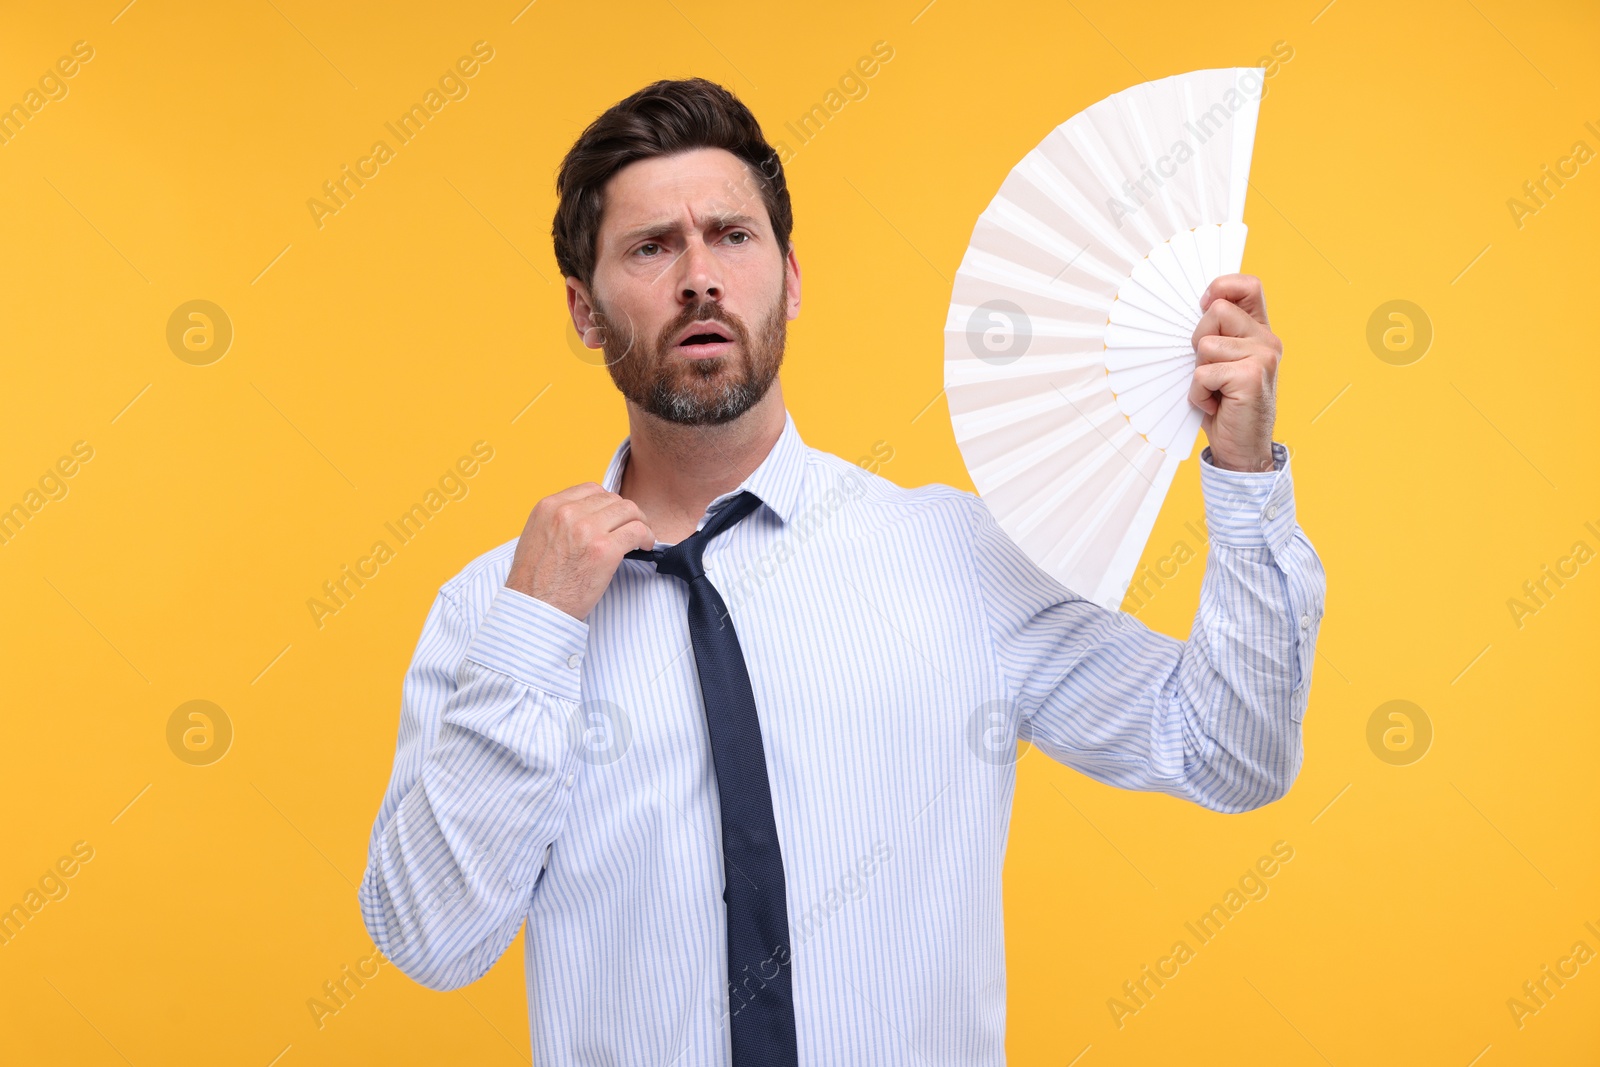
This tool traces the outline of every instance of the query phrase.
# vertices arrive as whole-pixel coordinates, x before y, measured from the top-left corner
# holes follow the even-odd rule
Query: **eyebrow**
[[[662,220],[645,224],[630,230],[622,235],[621,240],[625,246],[640,239],[666,236],[678,232],[679,224],[677,220]],[[707,223],[714,229],[723,229],[735,227],[744,227],[757,230],[758,220],[748,214],[733,212],[708,214]]]

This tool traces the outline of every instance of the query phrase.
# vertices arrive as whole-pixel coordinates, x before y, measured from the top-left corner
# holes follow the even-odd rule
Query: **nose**
[[[720,300],[723,294],[721,282],[721,265],[701,238],[692,238],[681,261],[679,292],[681,303],[693,304],[701,299]]]

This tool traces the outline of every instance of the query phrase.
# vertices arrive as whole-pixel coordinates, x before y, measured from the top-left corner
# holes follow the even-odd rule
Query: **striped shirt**
[[[1287,449],[1274,442],[1275,471],[1226,472],[1199,456],[1210,548],[1191,637],[1183,642],[1077,596],[1026,558],[975,494],[937,483],[909,490],[802,441],[790,415],[771,453],[741,485],[711,501],[708,514],[747,489],[764,504],[708,545],[704,569],[730,608],[759,709],[790,918],[793,999],[802,1064],[1003,1065],[1006,999],[1001,881],[1020,739],[1104,784],[1175,795],[1219,812],[1243,812],[1282,797],[1296,778],[1326,576],[1296,520]],[[396,760],[373,828],[359,902],[373,941],[403,972],[430,989],[453,990],[484,975],[523,927],[532,1046],[536,1063],[697,1067],[731,1062],[719,800],[687,620],[687,583],[627,558],[585,621],[506,586],[515,540],[476,558],[438,591],[403,683]],[[623,440],[601,483],[616,492],[629,449]]]

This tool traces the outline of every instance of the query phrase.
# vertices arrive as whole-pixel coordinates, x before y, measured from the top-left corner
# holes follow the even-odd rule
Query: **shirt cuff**
[[[1295,510],[1289,452],[1284,444],[1271,442],[1275,470],[1257,472],[1233,471],[1217,467],[1212,461],[1212,451],[1209,444],[1201,451],[1199,465],[1209,539],[1214,543],[1240,547],[1271,547],[1276,553],[1290,539],[1295,528]]]
[[[580,699],[581,666],[587,643],[589,626],[553,605],[506,586],[500,587],[468,647],[464,657],[516,679],[536,689],[575,702]]]

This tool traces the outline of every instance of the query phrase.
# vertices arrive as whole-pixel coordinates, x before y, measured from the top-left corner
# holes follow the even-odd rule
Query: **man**
[[[1191,392],[1210,442],[1199,462],[1210,530],[1209,560],[1191,638],[1183,643],[1079,597],[1027,560],[974,495],[939,484],[908,490],[801,442],[777,381],[787,322],[799,315],[800,276],[782,167],[749,111],[722,87],[699,79],[655,83],[616,105],[584,131],[560,168],[554,238],[573,322],[590,347],[603,348],[631,427],[599,484],[584,482],[538,501],[520,537],[481,556],[439,590],[405,680],[395,766],[374,827],[360,901],[371,936],[398,968],[431,989],[457,989],[486,973],[525,923],[532,1045],[537,1064],[1003,1064],[1005,984],[1001,883],[1019,737],[1105,784],[1168,793],[1226,813],[1281,798],[1296,777],[1325,574],[1295,520],[1287,451],[1271,439],[1279,342],[1269,329],[1260,282],[1238,274],[1213,281],[1195,338],[1199,359]]]

